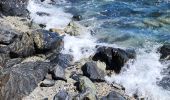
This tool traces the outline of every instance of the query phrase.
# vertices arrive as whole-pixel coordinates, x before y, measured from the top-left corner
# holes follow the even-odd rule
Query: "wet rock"
[[[84,76],[82,77],[80,77],[79,84],[79,88],[81,92],[81,93],[76,96],[75,99],[76,100],[85,100],[83,99],[88,100],[97,100],[96,95],[96,87],[91,80]]]
[[[55,81],[50,79],[47,79],[43,80],[43,82],[39,85],[42,87],[50,87],[55,85]]]
[[[43,80],[45,76],[48,72],[48,67],[49,69],[50,65],[49,63],[41,62],[29,62],[27,63],[22,63],[15,65],[12,67],[3,71],[3,75],[0,75],[0,100],[20,100],[25,96],[29,94],[36,88],[38,83]]]
[[[70,95],[64,90],[59,91],[54,97],[53,100],[72,100]]]
[[[35,30],[37,31],[33,31],[32,34],[33,39],[36,47],[36,52],[41,53],[49,51],[53,49],[57,49],[59,52],[61,49],[61,45],[63,45],[62,37],[59,36],[59,34],[51,32],[44,30]]]
[[[34,47],[34,43],[32,38],[29,34],[25,33],[23,33],[21,37],[16,39],[13,43],[9,45],[10,50],[10,54],[11,58],[23,57],[27,57],[33,55],[35,52]]]
[[[113,70],[117,73],[119,73],[121,69],[124,65],[129,59],[134,59],[136,56],[136,54],[134,50],[125,50],[118,48],[107,47],[103,46],[104,47],[100,47],[97,49],[97,53],[93,56],[93,60],[96,61],[101,60],[99,61],[105,62],[107,66],[106,69],[109,70]]]
[[[165,24],[170,24],[170,16],[168,15],[166,16],[162,16],[158,18],[159,21]]]
[[[114,91],[111,92],[106,96],[100,99],[103,100],[126,100],[123,96],[118,93]]]
[[[57,54],[55,58],[51,60],[51,62],[59,65],[65,69],[66,68],[72,65],[73,63],[73,56],[69,54],[65,54],[59,53],[58,56]]]
[[[17,36],[18,35],[14,32],[7,30],[0,29],[0,44],[3,44],[7,45],[13,42]]]
[[[82,67],[83,75],[84,75],[88,77],[93,81],[101,82],[99,81],[105,81],[105,77],[104,79],[105,76],[105,72],[97,66],[96,62],[89,62],[85,63],[86,64]]]
[[[49,72],[52,74],[52,78],[56,80],[66,80],[65,77],[65,72],[64,68],[58,65],[57,65]]]
[[[82,20],[82,16],[80,15],[75,15],[71,18],[75,21],[79,21]]]
[[[50,16],[50,14],[43,12],[36,12],[37,15],[42,16]]]
[[[28,15],[27,6],[29,0],[1,0],[0,3],[0,7],[1,7],[0,11],[5,15],[10,16],[27,16]]]
[[[170,44],[168,43],[166,44],[164,44],[159,50],[161,54],[160,60],[161,59],[170,60]]]
[[[81,32],[82,34],[82,29],[80,24],[79,26],[79,24],[74,22],[70,22],[66,28],[64,29],[65,33],[66,33],[72,36],[76,36],[80,35]]]

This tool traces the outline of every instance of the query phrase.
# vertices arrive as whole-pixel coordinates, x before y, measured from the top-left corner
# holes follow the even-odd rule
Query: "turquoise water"
[[[128,46],[141,46],[145,45],[145,41],[157,42],[159,43],[170,42],[170,3],[164,1],[160,2],[157,1],[159,0],[113,0],[115,1],[107,0],[80,0],[82,1],[76,0],[71,0],[71,4],[66,5],[69,7],[65,11],[74,14],[72,15],[77,14],[82,15],[83,19],[81,24],[93,26],[94,27],[94,31],[96,35],[99,39],[99,42],[102,42],[117,43],[121,45],[126,44],[127,46],[127,41],[130,45]],[[164,22],[165,18],[167,18],[168,22]]]
[[[163,64],[159,61],[160,55],[156,50],[163,44],[170,41],[170,1],[166,0],[55,0],[58,2],[52,5],[47,2],[42,3],[40,2],[30,2],[28,9],[31,13],[31,17],[35,23],[41,23],[47,25],[46,29],[53,28],[61,28],[66,26],[70,22],[73,15],[81,15],[83,20],[76,22],[91,31],[82,31],[83,35],[76,37],[66,35],[64,39],[65,46],[63,52],[66,53],[73,54],[76,60],[86,57],[95,52],[95,45],[105,45],[127,49],[127,48],[131,48],[136,49],[137,57],[134,61],[130,61],[125,65],[120,74],[116,75],[112,75],[112,77],[106,77],[106,81],[111,82],[115,82],[122,85],[126,88],[126,94],[130,95],[137,94],[142,97],[145,97],[145,100],[170,100],[170,86],[163,87],[158,84],[164,75],[162,74],[162,70],[168,67],[169,63]],[[51,14],[49,16],[39,16],[35,14],[39,11]],[[170,81],[168,79],[167,82],[170,85]]]

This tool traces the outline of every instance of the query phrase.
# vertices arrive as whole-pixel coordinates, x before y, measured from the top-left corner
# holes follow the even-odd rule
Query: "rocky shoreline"
[[[79,30],[81,26],[75,21],[81,20],[81,16],[73,16],[73,19],[65,29],[57,29],[44,30],[45,25],[39,25],[31,21],[28,16],[29,13],[27,12],[26,7],[28,3],[28,0],[20,0],[16,1],[10,0],[5,1],[0,1],[1,10],[0,8],[1,15],[0,22],[1,26],[0,31],[0,88],[0,100],[99,100],[132,100],[145,99],[142,97],[138,97],[135,93],[133,97],[128,96],[125,92],[125,88],[119,84],[114,83],[110,83],[106,81],[106,76],[115,74],[119,74],[123,66],[130,60],[135,60],[136,56],[135,50],[131,49],[123,50],[125,49],[102,46],[96,46],[96,52],[88,58],[78,61],[74,62],[73,56],[69,54],[62,54],[61,52],[64,48],[64,43],[63,39],[65,34],[76,36],[81,34]],[[161,59],[169,60],[170,52],[170,45],[165,44],[159,51],[162,54]],[[12,8],[14,12],[9,12]],[[21,11],[17,9],[23,9]]]

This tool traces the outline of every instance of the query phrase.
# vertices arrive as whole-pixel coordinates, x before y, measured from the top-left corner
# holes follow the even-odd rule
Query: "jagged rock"
[[[103,100],[126,100],[123,96],[118,93],[114,91],[111,92],[106,96],[100,99]]]
[[[166,44],[165,44],[161,47],[159,51],[160,51],[161,55],[160,59],[170,60],[170,44],[168,43]]]
[[[136,56],[136,54],[134,50],[125,50],[118,48],[107,47],[103,46],[104,47],[99,47],[97,50],[97,52],[92,59],[95,61],[98,61],[99,60],[106,63],[107,67],[105,68],[108,70],[113,70],[117,73],[119,73],[121,69],[124,65],[129,59],[134,59]]]
[[[13,58],[21,57],[25,57],[33,55],[35,52],[34,47],[34,43],[32,37],[27,33],[23,33],[21,37],[16,39],[13,43],[9,45],[10,51],[10,56]]]
[[[74,99],[75,100],[85,100],[83,99],[88,100],[97,100],[96,93],[96,87],[91,80],[84,76],[82,76],[81,78],[80,76],[79,83],[79,88],[81,92],[81,93],[77,95]]]
[[[17,36],[17,33],[13,32],[9,30],[0,29],[0,44],[4,44],[7,45],[13,42]]]
[[[64,54],[60,53],[57,55],[56,56],[52,61],[51,59],[51,62],[59,65],[65,69],[66,68],[72,65],[73,63],[73,56],[69,54]]]
[[[49,63],[41,62],[29,62],[27,63],[21,63],[13,66],[13,67],[3,70],[2,75],[0,75],[0,100],[20,100],[25,96],[29,94],[36,88],[38,83],[43,80],[45,76],[48,72],[48,67],[49,69],[50,65]]]
[[[104,81],[105,81],[105,77],[104,79],[105,75],[105,71],[101,69],[99,69],[101,68],[97,66],[96,62],[87,62],[86,64],[85,62],[85,66],[84,64],[82,68],[83,74],[84,75],[88,77],[93,81],[99,81],[97,82]]]
[[[27,6],[29,0],[1,0],[0,3],[0,7],[1,7],[0,11],[5,15],[10,16],[27,16],[28,15]]]
[[[43,82],[39,85],[42,87],[50,87],[55,85],[55,81],[50,79],[47,79],[43,80]]]
[[[63,45],[62,37],[60,37],[58,33],[55,33],[44,30],[39,30],[41,29],[34,31],[33,30],[32,35],[36,48],[36,51],[39,53],[45,52],[53,49],[58,49],[56,50],[60,51]]]
[[[72,100],[70,95],[64,90],[59,91],[54,97],[53,100]]]
[[[49,72],[52,74],[52,78],[56,80],[61,80],[59,79],[63,80],[67,80],[65,78],[65,72],[64,68],[58,65],[57,65]]]
[[[52,28],[48,30],[51,32],[59,33],[60,35],[64,35],[65,34],[64,30],[55,28]]]

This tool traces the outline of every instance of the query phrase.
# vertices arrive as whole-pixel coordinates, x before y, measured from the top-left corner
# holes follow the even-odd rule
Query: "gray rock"
[[[49,69],[50,65],[49,63],[41,62],[29,62],[27,63],[21,63],[13,66],[13,67],[3,70],[2,75],[0,75],[0,100],[20,100],[25,96],[29,94],[36,88],[38,83],[43,80],[45,76],[48,72],[48,67]]]
[[[50,87],[55,85],[55,81],[50,79],[45,79],[45,81],[44,79],[40,85],[42,87]]]
[[[70,96],[65,90],[63,90],[59,91],[54,97],[53,100],[72,100]]]
[[[66,68],[72,65],[73,63],[73,56],[72,55],[59,53],[60,54],[57,54],[55,58],[52,60],[51,61],[51,62],[59,65],[65,69]]]
[[[9,55],[7,54],[0,53],[0,66],[4,66],[7,60],[10,59]]]
[[[103,100],[126,100],[123,96],[118,93],[114,91],[111,92],[106,96],[100,99]]]
[[[56,65],[51,71],[52,77],[53,79],[58,80],[66,80],[65,77],[65,72],[64,68],[60,67],[62,66]]]
[[[57,49],[59,52],[63,47],[63,43],[61,35],[60,37],[58,33],[55,33],[44,30],[38,29],[40,30],[33,31],[32,34],[33,39],[36,47],[36,51],[37,53],[41,53],[49,51],[53,49]]]
[[[2,67],[6,68],[9,68],[22,62],[22,58],[13,58],[15,59],[10,59],[6,61],[5,65]]]
[[[10,51],[10,55],[12,58],[23,57],[27,57],[33,55],[35,52],[34,47],[34,43],[32,38],[29,34],[25,33],[23,33],[21,37],[16,40],[11,44],[9,45]]]
[[[14,32],[8,30],[0,29],[0,44],[9,44],[13,42],[17,36],[18,35]]]
[[[105,62],[107,66],[106,69],[109,70],[113,70],[117,73],[119,73],[121,69],[124,65],[129,59],[135,59],[136,55],[135,51],[133,50],[125,50],[118,48],[107,47],[103,46],[104,47],[98,47],[96,54],[93,56],[93,60],[96,61],[101,60],[99,61]]]
[[[0,10],[4,15],[11,16],[27,16],[28,14],[27,8],[28,2],[30,0],[1,0],[0,3],[1,9]]]
[[[79,83],[79,88],[81,92],[82,93],[78,94],[75,98],[74,96],[74,100],[85,100],[83,99],[88,100],[97,100],[96,95],[96,87],[91,80],[84,76],[82,76],[81,78],[80,76]]]
[[[105,78],[105,72],[98,67],[96,63],[97,62],[89,62],[85,63],[86,64],[82,67],[83,75],[84,75],[88,77],[93,81],[98,81],[96,82],[105,81],[104,76]]]

